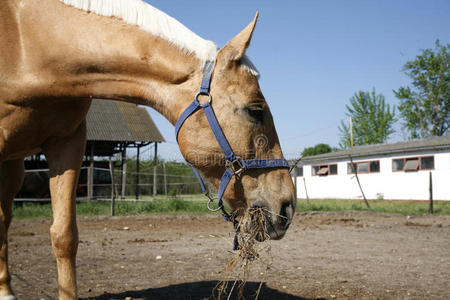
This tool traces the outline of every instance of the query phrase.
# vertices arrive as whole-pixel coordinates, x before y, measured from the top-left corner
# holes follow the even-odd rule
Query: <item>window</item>
[[[313,176],[317,175],[318,170],[319,172],[320,167],[318,166],[313,166],[312,169],[312,174]]]
[[[353,163],[348,163],[347,166],[347,174],[354,174],[357,166],[358,165],[354,163],[352,164]]]
[[[361,162],[353,163],[353,165],[350,163],[347,164],[347,174],[355,174],[355,170],[356,170],[358,174],[371,173],[378,173],[380,170],[380,164],[379,160],[375,160],[377,161],[373,161]]]
[[[303,167],[296,167],[296,173],[297,171],[296,175],[300,177],[303,177]]]
[[[404,159],[393,159],[392,162],[392,171],[402,171],[404,166]]]
[[[324,166],[320,167],[318,173],[317,171],[317,175],[328,175],[329,167],[327,166]]]
[[[312,175],[315,176],[322,176],[333,175],[337,175],[337,164],[332,164],[328,165],[324,165],[314,166],[312,168]]]
[[[399,171],[412,172],[420,170],[433,170],[434,168],[434,156],[426,156],[422,157],[414,157],[397,159],[393,159],[392,162],[392,171]]]
[[[358,163],[357,165],[357,169],[358,173],[369,173],[369,164],[368,162],[364,162],[362,163]]]
[[[411,159],[406,159],[406,162],[404,167],[404,171],[417,171],[419,168],[419,159],[417,158],[413,158]]]
[[[421,157],[421,161],[420,166],[421,164],[421,170],[433,170],[434,168],[434,156],[429,156],[431,157]]]
[[[329,165],[329,174],[332,175],[337,175],[337,164],[331,164],[333,165]]]
[[[372,173],[376,173],[380,172],[380,161],[376,160],[378,161],[371,161],[370,164],[370,172]]]

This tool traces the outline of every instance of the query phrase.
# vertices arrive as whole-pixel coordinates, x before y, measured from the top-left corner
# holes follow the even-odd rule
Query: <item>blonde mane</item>
[[[137,26],[143,30],[151,34],[159,37],[177,46],[186,53],[194,53],[201,61],[214,60],[216,57],[218,49],[215,43],[201,38],[175,19],[145,2],[141,0],[60,0],[61,2],[79,9],[108,17],[115,17],[121,19],[128,24]]]
[[[218,52],[218,47],[214,42],[201,38],[178,21],[142,0],[59,0],[65,4],[72,6],[78,9],[90,12],[107,17],[115,17],[121,19],[128,24],[137,26],[143,30],[151,34],[159,37],[177,46],[186,53],[194,53],[203,65],[204,61],[215,60]],[[242,66],[248,71],[256,76],[260,75],[249,59],[246,56],[242,61]]]

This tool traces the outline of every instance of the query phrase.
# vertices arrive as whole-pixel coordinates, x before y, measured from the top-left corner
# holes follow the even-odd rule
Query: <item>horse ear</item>
[[[258,11],[250,24],[229,42],[228,42],[226,46],[220,50],[220,55],[225,59],[229,61],[235,60],[233,61],[240,60],[245,54],[246,50],[250,44],[251,38],[256,25],[259,14]]]

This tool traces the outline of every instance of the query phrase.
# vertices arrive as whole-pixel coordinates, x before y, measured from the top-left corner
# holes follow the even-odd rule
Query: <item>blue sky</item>
[[[248,54],[261,74],[260,85],[272,112],[282,148],[286,158],[298,157],[304,148],[320,143],[337,146],[339,141],[338,128],[341,120],[347,120],[345,106],[353,94],[360,90],[369,91],[374,88],[385,96],[388,103],[395,106],[399,103],[392,91],[410,83],[408,77],[402,73],[402,67],[406,61],[411,60],[420,53],[420,49],[433,48],[436,38],[445,44],[450,42],[450,0],[381,0],[377,1],[349,0],[342,1],[332,0],[295,0],[283,1],[231,0],[225,1],[203,0],[187,1],[183,0],[159,1],[146,1],[175,18],[202,37],[213,41],[222,47],[251,21],[256,11],[261,13]],[[149,109],[152,117],[167,141],[158,147],[161,158],[183,160],[176,144],[172,125],[156,112]],[[399,121],[395,127],[397,131],[391,138],[391,142],[407,139]]]

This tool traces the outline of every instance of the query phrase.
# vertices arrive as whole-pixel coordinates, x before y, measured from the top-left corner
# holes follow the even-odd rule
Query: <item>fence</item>
[[[86,166],[81,168],[78,185],[76,191],[78,201],[95,200],[111,200],[113,193],[118,198],[125,200],[137,199],[142,200],[152,199],[156,196],[161,196],[166,197],[197,194],[201,193],[201,189],[196,177],[193,176],[191,168],[185,164],[173,162],[166,163],[162,162],[155,166],[148,162],[141,162],[139,166],[142,171],[136,172],[136,161],[131,160],[127,162],[128,170],[122,171],[120,167],[115,167],[116,162],[95,162],[95,167],[90,167]],[[17,196],[15,201],[36,201],[43,202],[50,201],[50,193],[48,185],[49,181],[49,169],[35,169],[33,170],[26,170],[23,186]]]

